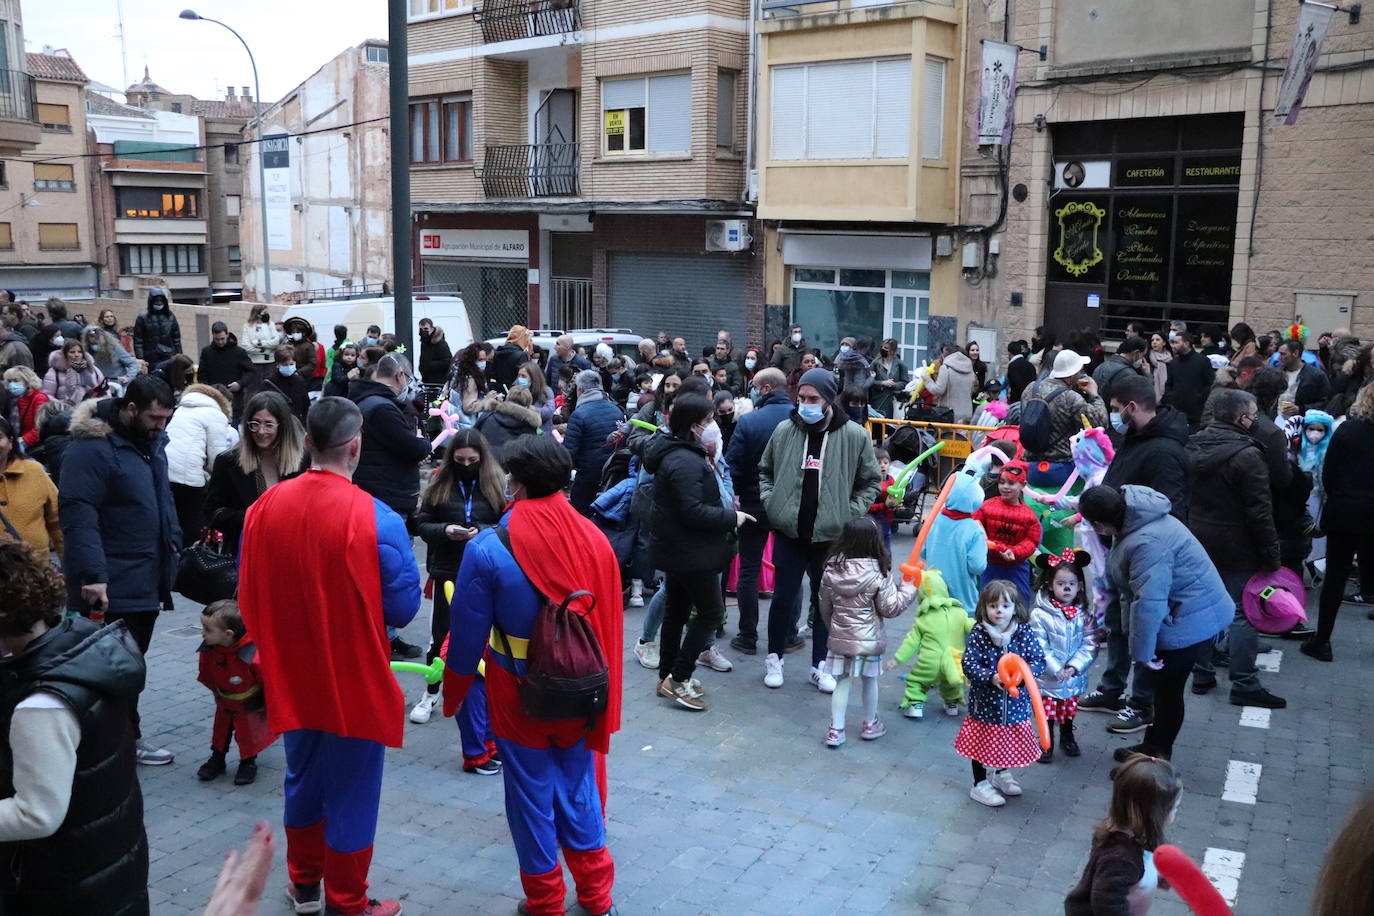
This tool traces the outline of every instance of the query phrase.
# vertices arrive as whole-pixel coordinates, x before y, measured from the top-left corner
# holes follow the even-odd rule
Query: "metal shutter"
[[[673,255],[634,253],[612,253],[610,257],[609,315],[612,326],[630,328],[643,337],[654,338],[660,330],[686,338],[689,355],[699,355],[703,347],[714,345],[717,331],[723,328],[729,331],[737,347],[746,344],[746,290],[751,263],[746,254]]]

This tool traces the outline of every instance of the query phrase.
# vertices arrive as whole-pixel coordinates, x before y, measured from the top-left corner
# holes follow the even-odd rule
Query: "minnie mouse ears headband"
[[[1086,551],[1067,548],[1060,554],[1038,554],[1035,559],[1035,564],[1038,569],[1043,570],[1055,569],[1065,565],[1081,569],[1087,567],[1090,562],[1090,556]]]

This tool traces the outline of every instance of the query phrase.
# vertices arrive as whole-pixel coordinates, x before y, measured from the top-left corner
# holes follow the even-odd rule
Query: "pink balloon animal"
[[[444,424],[444,429],[432,440],[431,445],[432,450],[438,450],[448,441],[463,424],[464,416],[460,409],[455,406],[450,398],[438,402],[428,410],[430,416],[441,418]]]

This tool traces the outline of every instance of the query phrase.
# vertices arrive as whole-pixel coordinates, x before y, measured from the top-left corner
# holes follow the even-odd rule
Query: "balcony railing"
[[[12,70],[0,70],[0,118],[27,121],[37,123],[36,108],[35,85],[33,79],[28,73]]]
[[[481,25],[484,41],[489,43],[515,40],[540,36],[565,34],[581,30],[579,0],[486,0],[475,10],[475,18]]]
[[[486,198],[560,197],[578,195],[579,144],[574,143],[487,146],[480,176]]]

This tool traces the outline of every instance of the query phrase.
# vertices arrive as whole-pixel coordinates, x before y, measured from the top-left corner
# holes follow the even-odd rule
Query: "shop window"
[[[75,191],[74,174],[74,166],[69,164],[49,163],[35,163],[34,168],[34,191]]]
[[[38,241],[40,250],[75,250],[80,248],[78,224],[74,223],[38,223]]]
[[[770,159],[776,161],[806,160],[906,158],[909,154],[911,57],[832,62],[771,68],[771,104]]]
[[[921,117],[921,158],[931,160],[940,160],[944,158],[943,138],[945,118],[945,79],[947,62],[942,58],[926,57],[925,64]]]
[[[737,71],[719,70],[717,76],[716,146],[720,150],[734,151],[735,141]]]
[[[691,74],[685,73],[660,76],[618,80],[605,80],[602,84],[603,129],[606,154],[644,153],[668,155],[691,153]]]
[[[199,219],[199,189],[169,189],[116,187],[117,215],[126,218]]]
[[[929,320],[929,273],[920,271],[797,267],[792,270],[792,321],[804,327],[809,341],[827,355],[834,355],[842,337],[868,338],[876,342],[890,336],[898,340],[903,360],[912,367],[926,358],[927,327]]]
[[[0,223],[0,250],[13,250],[14,246],[12,232],[12,224],[8,222]]]
[[[68,106],[59,104],[40,103],[36,105],[38,118],[44,130],[70,133],[72,129],[69,110]]]

